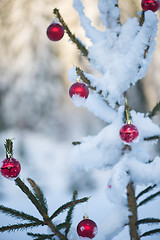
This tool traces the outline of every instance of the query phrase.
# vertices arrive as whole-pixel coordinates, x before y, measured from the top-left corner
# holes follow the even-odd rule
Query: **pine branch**
[[[43,239],[41,240],[48,239],[52,239],[54,235],[55,237],[55,234],[44,234],[32,233],[28,232],[27,235],[30,236],[35,237],[39,237],[35,239]]]
[[[96,87],[91,86],[91,82],[90,81],[84,74],[83,70],[78,67],[76,67],[76,71],[77,75],[79,75],[82,81],[87,84],[88,87],[94,91],[96,91],[99,95],[104,96],[102,94],[102,90],[99,90],[98,93]],[[109,104],[109,102],[105,99],[103,99],[105,103],[111,107]],[[118,102],[116,102],[116,106],[119,107],[120,106]]]
[[[80,203],[87,202],[89,198],[90,197],[84,197],[84,198],[73,201],[71,201],[63,205],[59,208],[52,214],[50,218],[51,220],[61,213],[65,211],[67,209]]]
[[[59,230],[63,229],[68,228],[69,224],[66,222],[62,223],[61,223],[57,225],[56,224],[56,228]]]
[[[56,236],[60,238],[58,239],[64,240],[68,240],[58,229],[52,222],[50,218],[47,216],[47,218],[45,220],[46,225],[48,225],[48,227],[53,231],[51,232],[55,233]]]
[[[43,221],[41,221],[37,218],[34,217],[34,216],[26,214],[26,213],[19,211],[6,207],[2,205],[0,205],[0,211],[10,216],[15,218],[24,220],[33,221],[40,224],[43,224]]]
[[[0,232],[2,232],[9,231],[7,232],[18,230],[27,230],[25,229],[30,228],[37,227],[44,224],[41,223],[37,223],[33,222],[35,223],[31,223],[17,224],[5,226],[0,227]]]
[[[47,202],[46,198],[45,198],[43,193],[39,186],[31,179],[29,178],[27,179],[31,186],[33,190],[34,194],[41,206],[43,210],[46,214],[48,213],[48,209]]]
[[[78,67],[76,67],[76,71],[77,75],[79,75],[82,81],[87,84],[89,88],[95,91],[96,91],[96,87],[92,87],[91,84],[90,80],[87,78],[86,77],[84,74],[83,70],[82,70]],[[97,93],[102,94],[102,91],[101,90]]]
[[[140,237],[143,237],[153,235],[159,233],[160,233],[160,229],[153,229],[155,230],[148,231],[142,234]]]
[[[71,206],[66,217],[66,218],[65,222],[69,225],[68,226],[65,231],[65,236],[67,237],[68,234],[72,223],[71,220],[72,222],[73,212],[75,205],[74,205],[72,206]],[[73,192],[73,196],[72,200],[75,201],[76,200],[78,195],[77,191],[75,191]]]
[[[160,113],[160,102],[158,102],[153,109],[149,114],[148,116],[151,118],[157,114],[159,111]]]
[[[160,135],[154,135],[156,136],[146,137],[145,136],[144,141],[149,141],[156,140],[160,140]]]
[[[127,189],[127,194],[128,206],[129,210],[131,213],[131,215],[129,217],[129,227],[130,235],[130,239],[139,240],[140,240],[140,238],[138,232],[138,225],[136,225],[137,221],[137,204],[135,196],[135,191],[133,185],[133,184],[131,181],[129,184],[128,182]]]
[[[139,21],[139,25],[142,26],[145,20],[145,15],[143,10]]]
[[[158,191],[158,192],[152,195],[151,195],[139,203],[137,207],[138,207],[145,204],[159,195],[160,195],[160,191]]]
[[[41,206],[36,198],[26,185],[24,184],[20,178],[17,178],[15,181],[16,185],[24,192],[34,205],[42,216],[44,220],[44,224],[48,225],[48,226],[52,231],[56,235],[62,240],[67,240],[67,238],[56,229],[56,227],[52,222],[48,215],[44,212],[43,211],[41,207]]]
[[[18,177],[15,181],[16,185],[24,192],[34,205],[42,216],[45,218],[46,215],[44,213],[41,207],[41,206],[36,198],[26,185],[24,184],[22,180]]]
[[[144,55],[143,56],[145,60],[147,57],[148,52],[150,48],[150,36],[148,40],[148,45],[146,47],[144,51]],[[140,18],[139,25],[142,27],[144,23],[145,19],[145,13],[146,12],[142,11],[142,14]],[[140,72],[140,71],[142,67],[142,65],[139,65],[138,68],[138,72],[136,73]]]
[[[149,192],[151,190],[157,186],[155,183],[153,186],[150,186],[145,189],[138,194],[136,198],[136,200],[144,194]]]
[[[76,45],[78,49],[82,54],[83,56],[87,57],[88,55],[88,51],[85,46],[81,43],[81,41],[76,38],[74,34],[72,34],[66,23],[65,24],[64,20],[59,12],[59,11],[56,7],[53,11],[54,15],[55,14],[59,21],[62,25],[66,31],[69,37],[74,44],[76,44]]]
[[[149,224],[150,223],[151,224],[160,223],[160,219],[154,218],[146,218],[144,219],[138,220],[136,224],[138,225],[143,224]]]

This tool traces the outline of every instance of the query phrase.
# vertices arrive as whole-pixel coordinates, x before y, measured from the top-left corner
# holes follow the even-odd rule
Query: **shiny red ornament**
[[[160,1],[158,0],[142,0],[141,5],[143,10],[146,11],[150,10],[154,12],[158,10],[160,6]]]
[[[134,140],[138,137],[139,133],[137,127],[135,125],[131,124],[125,124],[120,130],[120,136],[122,140],[128,143],[132,142]]]
[[[63,26],[58,23],[52,23],[48,26],[47,30],[47,34],[48,38],[52,41],[58,41],[62,38],[64,34],[64,30]]]
[[[71,86],[69,90],[69,94],[71,98],[75,95],[77,95],[81,97],[82,98],[88,99],[87,98],[89,94],[89,92],[88,87],[83,83],[77,82],[72,85]]]
[[[96,223],[90,219],[83,219],[82,222],[81,220],[77,226],[77,232],[80,237],[89,238],[91,239],[95,237],[97,233],[98,229]]]
[[[13,179],[13,180],[17,178],[19,174],[21,169],[21,164],[20,166],[19,160],[18,162],[15,158],[11,157],[9,158],[7,158],[3,160],[0,168],[1,175],[9,179]]]

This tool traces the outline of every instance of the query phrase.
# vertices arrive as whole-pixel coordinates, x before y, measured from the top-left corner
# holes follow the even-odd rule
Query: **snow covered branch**
[[[84,7],[81,0],[74,0],[73,3],[74,8],[76,9],[79,14],[79,15],[81,22],[83,28],[84,28],[86,35],[92,42],[94,44],[99,41],[99,38],[103,38],[104,37],[104,33],[98,30],[94,27],[91,24],[91,22],[89,18],[85,15],[84,11]]]

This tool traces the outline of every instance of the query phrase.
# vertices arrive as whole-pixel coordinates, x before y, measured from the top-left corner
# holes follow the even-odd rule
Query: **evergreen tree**
[[[129,18],[123,26],[120,20],[120,12],[117,0],[99,0],[98,5],[101,20],[105,29],[104,31],[99,30],[92,26],[90,20],[85,13],[83,4],[81,0],[74,0],[74,7],[78,13],[83,27],[87,36],[90,40],[92,44],[88,49],[71,31],[65,22],[58,9],[56,8],[52,11],[56,16],[56,22],[53,21],[47,30],[47,34],[50,40],[57,41],[63,37],[64,32],[68,35],[70,39],[77,47],[80,54],[87,59],[91,67],[99,73],[97,74],[86,72],[79,66],[74,67],[69,70],[69,79],[72,83],[68,93],[77,107],[82,105],[106,123],[106,126],[95,136],[89,136],[73,142],[74,147],[70,155],[70,163],[80,169],[90,170],[95,169],[103,170],[109,168],[110,172],[108,183],[103,183],[107,186],[106,191],[108,200],[115,206],[105,220],[101,219],[101,223],[98,227],[98,234],[97,231],[97,224],[86,217],[77,225],[77,235],[71,227],[73,210],[76,205],[88,201],[89,197],[77,199],[77,191],[74,192],[72,201],[60,206],[53,214],[49,215],[48,210],[47,202],[41,189],[31,178],[27,179],[31,187],[31,191],[27,186],[18,176],[20,169],[19,162],[13,158],[13,145],[12,140],[7,139],[5,144],[6,152],[6,156],[1,167],[1,173],[4,177],[14,179],[17,186],[25,193],[41,215],[41,219],[23,212],[18,211],[1,205],[0,211],[9,215],[25,221],[26,222],[0,227],[1,232],[48,225],[52,234],[28,233],[34,239],[51,239],[74,240],[80,237],[91,239],[118,239],[118,234],[124,229],[129,229],[129,235],[131,240],[138,240],[146,236],[152,239],[160,233],[160,227],[156,228],[154,224],[159,224],[160,219],[154,216],[150,216],[139,218],[140,208],[160,195],[158,187],[160,180],[160,156],[151,157],[148,147],[149,145],[153,146],[160,138],[160,127],[151,120],[160,111],[160,103],[158,102],[151,112],[145,114],[131,110],[127,99],[129,88],[145,76],[148,68],[151,62],[155,46],[155,39],[157,32],[157,25],[158,21],[155,12],[159,8],[160,4],[159,0],[142,0],[142,10],[139,17]],[[65,210],[68,210],[65,220],[58,224],[54,223],[54,219]],[[142,227],[145,224],[153,224],[153,227],[145,232]],[[140,187],[145,189],[139,191]]]

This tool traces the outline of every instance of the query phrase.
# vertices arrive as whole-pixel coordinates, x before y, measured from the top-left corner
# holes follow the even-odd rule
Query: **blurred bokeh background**
[[[75,65],[80,66],[84,69],[89,69],[88,65],[85,59],[79,55],[77,49],[69,40],[66,34],[60,42],[53,42],[49,41],[46,35],[46,29],[54,16],[52,13],[55,7],[59,9],[64,19],[70,28],[72,32],[89,46],[90,42],[85,36],[83,29],[80,26],[78,15],[72,6],[72,0],[1,0],[0,3],[0,155],[1,161],[5,155],[3,144],[6,138],[15,138],[14,143],[14,156],[21,162],[22,168],[21,179],[32,178],[44,189],[46,194],[53,209],[64,203],[65,195],[67,200],[74,189],[78,189],[81,193],[92,192],[99,188],[103,182],[108,179],[104,171],[100,173],[96,171],[89,173],[74,170],[68,163],[68,154],[72,147],[71,142],[78,140],[87,135],[93,135],[99,132],[106,124],[88,112],[83,107],[77,108],[71,101],[68,96],[68,89],[71,84],[68,80],[68,69]],[[151,110],[160,99],[160,82],[159,78],[160,74],[160,38],[158,32],[156,49],[154,54],[152,63],[147,73],[146,78],[139,82],[129,90],[128,94],[130,106],[140,112],[146,112]],[[33,211],[31,204],[27,205],[27,201],[16,188],[12,182],[0,177],[0,200],[2,204],[15,208],[21,207],[28,210]],[[137,12],[141,10],[140,0],[120,0],[119,4],[121,12],[121,20],[123,24],[130,17],[136,16]],[[92,20],[93,24],[100,28],[102,28],[97,7],[98,0],[89,1],[83,0],[88,15]],[[22,239],[24,232],[10,235],[4,234],[0,235],[0,239]],[[11,222],[11,220],[0,214],[0,224],[4,225]],[[157,14],[159,18],[160,13],[158,10]],[[153,119],[158,123],[158,118]],[[24,239],[30,239],[26,237]]]

